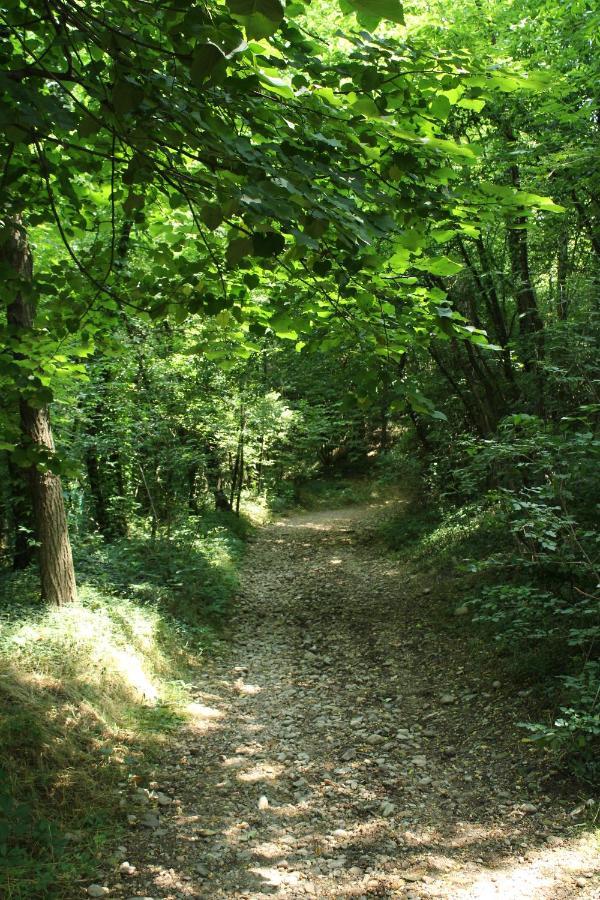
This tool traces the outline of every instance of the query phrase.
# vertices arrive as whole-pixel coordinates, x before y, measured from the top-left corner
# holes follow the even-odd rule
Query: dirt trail
[[[293,516],[263,529],[248,554],[231,643],[223,656],[209,664],[197,691],[194,726],[179,737],[156,779],[162,805],[142,808],[121,856],[137,867],[137,874],[110,888],[110,896],[157,898],[347,898],[530,898],[540,900],[600,897],[597,845],[570,814],[578,798],[552,795],[514,723],[523,716],[522,699],[513,697],[444,633],[437,633],[427,615],[428,592],[368,538],[370,525],[382,506]]]

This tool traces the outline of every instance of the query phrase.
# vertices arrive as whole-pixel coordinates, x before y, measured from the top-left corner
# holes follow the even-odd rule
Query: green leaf
[[[282,252],[285,246],[285,238],[278,232],[271,231],[264,233],[257,233],[253,235],[252,242],[253,252],[255,256],[266,258],[275,256]]]
[[[203,85],[205,81],[212,79],[224,73],[227,60],[225,55],[221,49],[215,44],[211,42],[204,43],[206,44],[197,45],[194,51],[192,62],[190,69],[190,76],[192,81],[195,86],[199,87]]]
[[[132,213],[143,208],[145,201],[144,195],[137,194],[130,192],[123,205],[124,211],[128,214]]]
[[[462,108],[471,110],[479,112],[484,108],[486,101],[481,99],[472,99],[466,98],[458,101],[457,106]]]
[[[208,204],[201,208],[200,217],[202,222],[212,231],[216,230],[221,224],[223,220],[222,212],[220,207],[212,204]]]
[[[123,80],[116,83],[113,88],[112,93],[112,102],[115,112],[119,115],[124,115],[131,112],[138,107],[144,95],[143,90],[137,85],[131,82]]]
[[[287,313],[281,313],[273,318],[269,324],[274,333],[281,338],[289,340],[297,340],[298,334],[295,328],[295,323]]]
[[[295,96],[294,91],[290,84],[283,79],[269,74],[265,70],[260,70],[258,74],[259,79],[265,88],[271,92],[279,95],[287,99],[291,99]]]
[[[247,287],[251,289],[258,287],[260,283],[260,279],[258,275],[254,273],[248,273],[244,275],[243,280]]]
[[[371,22],[377,23],[383,19],[394,22],[398,24],[404,24],[403,6],[398,0],[340,0],[340,6],[343,12],[355,12],[357,15],[361,24],[366,24],[368,28]]]
[[[285,8],[282,0],[227,0],[227,4],[232,15],[239,19],[244,26],[248,38],[254,38],[259,39],[268,37],[276,31],[284,18]]]
[[[354,113],[361,114],[367,117],[373,118],[381,116],[381,113],[375,102],[369,97],[364,96],[358,99],[352,104],[352,110]]]
[[[451,107],[450,99],[445,94],[440,94],[431,102],[429,109],[430,114],[435,117],[445,121],[448,117]]]
[[[431,237],[439,244],[444,243],[450,240],[456,236],[458,230],[452,229],[436,229],[431,232]]]
[[[463,268],[462,264],[456,262],[445,256],[422,261],[415,265],[416,268],[441,276],[447,276],[455,274]]]
[[[238,237],[231,240],[228,245],[226,256],[228,264],[233,267],[237,265],[244,257],[250,255],[253,251],[253,243],[251,239],[247,237]]]
[[[4,127],[5,135],[8,141],[15,144],[24,143],[28,143],[33,141],[33,135],[23,128],[19,126],[10,124]]]

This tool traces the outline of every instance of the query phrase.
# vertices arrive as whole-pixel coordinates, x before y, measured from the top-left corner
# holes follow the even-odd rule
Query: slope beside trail
[[[248,554],[230,642],[221,655],[207,665],[196,691],[193,724],[176,737],[156,775],[153,794],[133,789],[126,797],[132,828],[119,854],[137,869],[133,875],[118,874],[118,863],[102,873],[111,896],[155,898],[344,898],[348,897],[563,900],[600,898],[598,847],[573,810],[579,797],[555,789],[515,724],[526,715],[525,700],[497,681],[488,661],[473,660],[458,639],[432,625],[430,592],[420,574],[404,570],[373,541],[373,523],[385,505],[294,515],[262,529]]]

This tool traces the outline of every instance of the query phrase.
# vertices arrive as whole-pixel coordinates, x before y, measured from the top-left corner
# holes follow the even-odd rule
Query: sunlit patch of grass
[[[151,546],[141,539],[111,547],[87,547],[87,566],[80,566],[80,599],[77,604],[57,609],[37,602],[37,582],[31,572],[5,576],[1,581],[0,612],[0,895],[11,900],[67,896],[66,889],[82,877],[93,878],[97,849],[107,840],[114,841],[125,822],[119,811],[117,785],[131,774],[144,774],[158,759],[169,733],[197,717],[190,687],[204,651],[215,639],[215,627],[236,588],[240,543],[221,522],[213,522],[204,532]]]
[[[252,526],[258,526],[266,524],[271,520],[272,512],[268,500],[265,496],[261,497],[253,496],[243,496],[241,506],[242,513],[248,519]]]
[[[460,562],[465,559],[487,554],[498,547],[498,541],[505,541],[507,537],[500,531],[501,523],[494,518],[493,510],[483,504],[473,503],[449,512],[444,512],[415,498],[411,503],[399,508],[396,515],[382,521],[379,531],[389,547],[402,553],[409,552],[412,560],[433,559],[438,563],[449,561]]]
[[[335,478],[323,478],[310,481],[301,486],[298,491],[298,497],[300,505],[308,510],[342,507],[365,503],[378,499],[384,491],[374,482],[365,478],[353,478],[340,476]]]

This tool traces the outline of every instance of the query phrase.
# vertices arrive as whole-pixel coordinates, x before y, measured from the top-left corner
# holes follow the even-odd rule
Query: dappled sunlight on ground
[[[429,631],[404,628],[406,579],[391,560],[382,560],[353,537],[354,524],[371,510],[304,515],[267,528],[252,553],[239,602],[239,623],[229,655],[209,664],[195,693],[193,725],[180,733],[156,780],[171,799],[147,829],[136,823],[123,851],[138,871],[126,888],[127,896],[256,900],[267,896],[332,898],[360,897],[535,900],[591,900],[600,896],[597,847],[570,816],[575,797],[539,788],[529,749],[522,746],[512,724],[518,713],[514,698],[483,692],[466,659]]]

